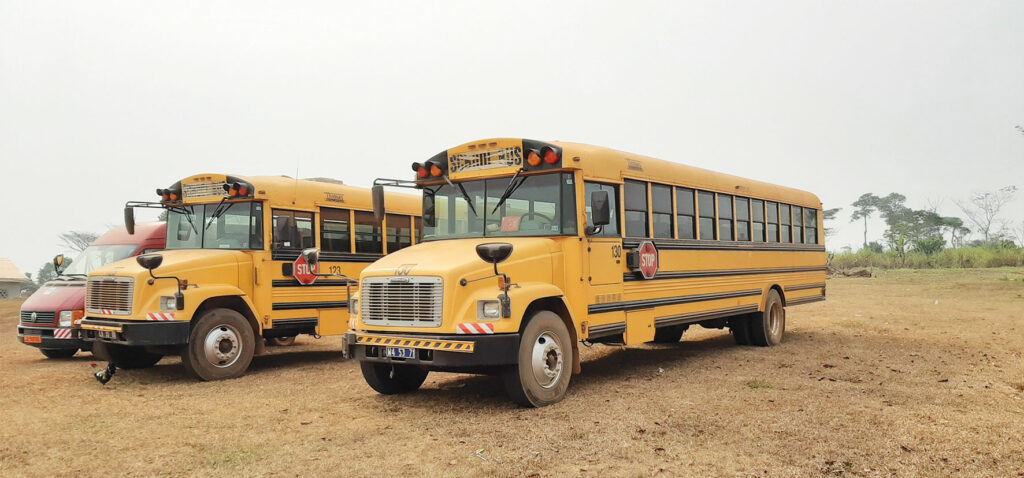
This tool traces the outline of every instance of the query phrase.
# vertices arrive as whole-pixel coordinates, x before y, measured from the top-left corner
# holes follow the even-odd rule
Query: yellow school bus
[[[133,233],[135,208],[148,207],[166,210],[166,250],[113,263],[90,272],[86,286],[85,318],[81,322],[80,338],[93,342],[93,350],[120,368],[143,368],[155,364],[163,355],[178,354],[187,370],[203,381],[235,377],[245,373],[254,354],[262,354],[267,340],[287,340],[299,334],[340,335],[349,329],[348,291],[363,267],[387,254],[414,244],[419,231],[420,198],[409,195],[388,196],[388,212],[382,222],[374,219],[369,189],[352,187],[327,179],[301,180],[285,177],[249,177],[200,173],[156,191],[160,201],[127,203],[125,210],[126,228]]]
[[[526,406],[543,406],[563,399],[572,373],[580,373],[579,343],[635,344],[678,341],[690,324],[730,329],[739,345],[779,345],[785,328],[785,307],[824,299],[826,262],[820,200],[813,194],[661,160],[583,144],[502,138],[471,142],[446,150],[414,166],[413,180],[376,180],[375,211],[382,214],[382,186],[407,186],[423,190],[423,243],[382,258],[362,271],[353,330],[346,337],[348,353],[360,361],[367,384],[382,394],[417,390],[430,370],[501,374],[511,399]]]

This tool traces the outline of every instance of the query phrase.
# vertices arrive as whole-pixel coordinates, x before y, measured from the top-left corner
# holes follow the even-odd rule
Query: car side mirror
[[[483,261],[496,265],[509,257],[513,249],[512,244],[506,243],[484,243],[476,246],[476,252]]]
[[[375,185],[371,187],[371,192],[373,211],[375,220],[378,224],[383,222],[385,214],[385,198],[383,186]]]
[[[162,263],[163,256],[160,254],[141,254],[143,255],[136,256],[136,260],[139,265],[145,269],[151,271],[159,267]]]
[[[61,268],[64,262],[64,254],[57,254],[53,259],[53,263],[54,272],[58,275],[62,274]]]
[[[318,264],[319,260],[320,248],[306,248],[301,253],[305,261],[312,267]]]
[[[602,227],[610,223],[610,203],[608,191],[599,191],[591,192],[590,204],[591,203],[591,219],[592,226],[588,226],[586,231],[587,235],[595,234],[600,232]]]
[[[134,208],[127,206],[124,209],[124,221],[125,227],[129,235],[134,235],[135,229],[135,223]]]

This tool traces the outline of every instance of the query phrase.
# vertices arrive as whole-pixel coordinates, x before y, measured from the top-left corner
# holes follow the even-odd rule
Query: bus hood
[[[163,256],[163,260],[160,266],[153,270],[153,274],[157,276],[177,276],[181,279],[187,280],[196,275],[217,272],[229,272],[217,269],[227,268],[237,270],[237,266],[241,263],[251,262],[250,257],[242,251],[230,250],[202,249],[184,249],[182,250],[166,250],[155,253]],[[89,277],[100,276],[109,276],[132,277],[138,280],[149,278],[149,272],[138,264],[135,257],[132,257],[106,265],[91,272]],[[230,277],[237,278],[237,271]]]
[[[360,277],[405,275],[412,276],[437,276],[445,278],[447,283],[454,283],[462,279],[471,280],[493,274],[493,266],[479,258],[475,250],[476,245],[484,243],[508,243],[513,245],[513,250],[509,258],[498,264],[498,271],[509,275],[513,281],[528,280],[551,280],[552,255],[560,251],[557,243],[549,238],[523,237],[519,238],[470,238],[424,242],[387,255],[365,269]]]
[[[31,295],[22,305],[22,310],[31,311],[58,311],[83,309],[85,296],[85,280],[55,280],[47,283]]]

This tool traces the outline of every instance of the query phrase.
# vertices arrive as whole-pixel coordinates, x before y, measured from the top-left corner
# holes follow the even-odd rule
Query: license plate
[[[97,331],[97,335],[99,338],[110,339],[116,339],[116,332],[110,331]]]
[[[24,335],[24,343],[31,343],[40,344],[41,342],[41,336],[30,336],[26,335],[25,337]]]
[[[415,358],[415,349],[411,348],[393,347],[386,347],[385,352],[386,357],[392,358],[396,358],[409,359]]]

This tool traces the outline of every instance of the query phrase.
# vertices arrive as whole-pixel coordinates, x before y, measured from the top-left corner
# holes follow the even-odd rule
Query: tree
[[[835,221],[837,214],[843,208],[833,208],[831,209],[823,210],[823,221]],[[826,237],[833,235],[836,231],[836,229],[827,227],[824,229]]]
[[[856,208],[851,217],[851,222],[863,219],[864,221],[864,247],[868,247],[867,232],[867,220],[873,213],[877,211],[877,206],[880,199],[872,193],[865,193],[858,198],[858,200],[851,204]]]
[[[57,275],[54,269],[52,262],[47,262],[40,268],[36,275],[36,283],[41,286],[42,285],[57,278]]]
[[[69,232],[62,233],[58,236],[62,243],[61,245],[65,248],[78,252],[82,252],[87,247],[99,236],[91,232],[68,231]]]
[[[1012,201],[1017,190],[1016,186],[1010,185],[992,192],[975,193],[966,201],[956,200],[954,201],[972,223],[977,226],[977,231],[983,235],[985,243],[993,239],[991,232],[995,224],[1000,223],[999,214],[1006,205]]]
[[[24,273],[28,281],[23,283],[20,291],[22,296],[34,293],[39,287],[36,283],[32,281],[32,277],[30,273]]]

